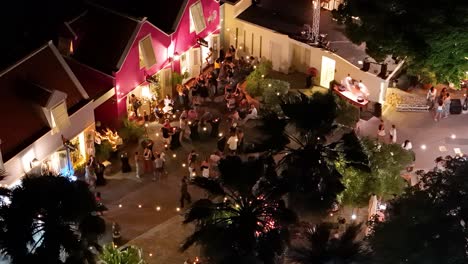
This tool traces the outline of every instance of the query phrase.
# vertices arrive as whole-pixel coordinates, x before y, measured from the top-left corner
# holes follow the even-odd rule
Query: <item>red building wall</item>
[[[176,31],[169,36],[147,21],[143,22],[137,35],[119,71],[115,73],[117,116],[121,117],[126,116],[126,96],[137,86],[145,81],[145,72],[151,75],[166,67],[171,67],[171,62],[169,58],[173,57],[175,52],[181,54],[192,47],[196,46],[196,41],[199,37],[204,38],[210,34],[219,31],[219,3],[213,0],[201,0],[205,17],[206,29],[197,35],[195,32],[190,33],[190,16],[189,14],[190,6],[199,0],[190,0],[185,9]],[[139,41],[151,33],[153,46],[156,57],[156,64],[150,69],[140,69],[139,60]],[[177,72],[179,69],[179,64],[176,60],[172,66]]]

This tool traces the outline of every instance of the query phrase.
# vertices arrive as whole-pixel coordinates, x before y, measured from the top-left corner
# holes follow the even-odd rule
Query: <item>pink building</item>
[[[163,5],[156,1],[141,0],[132,2],[132,7],[122,4],[129,1],[115,1],[100,0],[101,6],[90,6],[84,14],[65,24],[66,30],[60,40],[59,46],[73,70],[84,86],[93,86],[97,97],[113,89],[113,95],[95,109],[96,121],[105,126],[118,127],[116,121],[126,116],[131,107],[128,101],[129,95],[133,94],[144,99],[152,97],[157,92],[159,98],[166,95],[173,95],[174,91],[171,79],[172,72],[188,72],[188,79],[198,75],[206,65],[205,60],[211,46],[214,50],[213,54],[218,54],[219,46],[219,3],[214,0],[181,0],[165,1]],[[139,114],[150,111],[149,106],[143,103]],[[141,10],[134,7],[140,4]]]

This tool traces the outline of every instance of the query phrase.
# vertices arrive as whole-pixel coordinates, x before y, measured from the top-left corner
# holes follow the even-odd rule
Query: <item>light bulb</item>
[[[172,158],[176,158],[176,154],[171,155],[174,157]]]
[[[452,134],[451,137],[452,139],[456,139],[456,135],[454,134]]]
[[[160,205],[159,207],[158,205],[156,208],[156,211],[160,211],[161,209]]]
[[[186,164],[184,163],[183,162],[182,167],[186,167]]]
[[[357,217],[356,214],[352,214],[351,218],[352,220],[356,220]]]
[[[421,144],[421,149],[424,150],[428,147],[424,144],[422,146]]]
[[[206,131],[207,129],[207,127],[203,127],[203,131]]]
[[[121,208],[122,208],[122,204],[119,204],[118,207]]]
[[[218,136],[221,137],[223,136],[223,133],[219,133]]]
[[[179,212],[180,210],[179,206],[178,208],[177,206],[176,211]]]
[[[142,208],[142,205],[140,204],[139,203],[138,208]]]

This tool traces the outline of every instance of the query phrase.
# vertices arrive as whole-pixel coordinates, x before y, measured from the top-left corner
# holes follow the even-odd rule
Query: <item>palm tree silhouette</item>
[[[212,199],[201,199],[193,203],[190,209],[185,216],[184,223],[195,223],[196,229],[193,234],[188,237],[182,246],[183,251],[194,244],[201,245],[205,255],[211,257],[215,263],[273,263],[274,259],[283,253],[289,238],[288,225],[296,221],[296,216],[291,210],[287,209],[281,197],[285,194],[285,189],[279,184],[274,183],[275,179],[274,171],[269,168],[271,163],[267,159],[252,160],[244,162],[237,157],[229,157],[219,163],[220,177],[216,179],[207,179],[199,176],[194,179],[193,184],[207,191]]]
[[[5,202],[0,205],[0,251],[9,257],[12,264],[35,263],[95,263],[95,252],[101,250],[97,239],[103,233],[105,228],[104,221],[95,214],[97,206],[94,196],[89,190],[87,184],[79,181],[73,182],[66,178],[51,175],[45,176],[30,175],[24,178],[20,185],[11,190],[1,189],[0,194]]]

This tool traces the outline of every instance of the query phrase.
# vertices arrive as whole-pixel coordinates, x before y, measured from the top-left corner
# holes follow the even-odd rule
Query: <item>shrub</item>
[[[113,151],[112,146],[107,140],[105,140],[100,143],[102,144],[95,144],[95,155],[97,160],[104,161],[109,159],[110,158]]]
[[[266,60],[262,60],[256,67],[256,69],[254,70],[247,76],[246,81],[246,89],[249,94],[250,95],[254,97],[263,95],[263,92],[260,86],[261,83],[264,78],[268,76],[272,69],[272,65],[271,61]]]
[[[131,142],[138,142],[139,138],[143,136],[145,132],[144,128],[140,126],[135,122],[125,119],[123,122],[123,127],[119,130],[119,134],[122,138],[124,142],[128,143]]]

